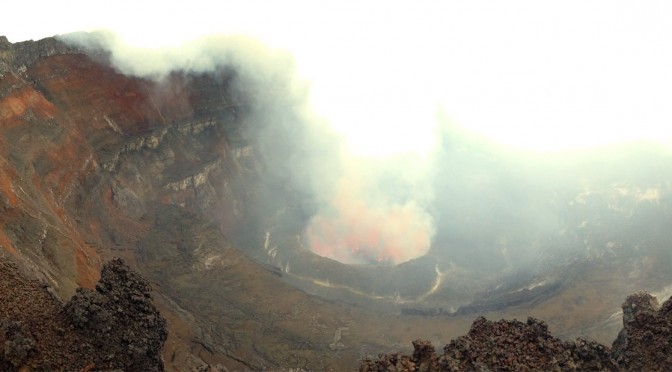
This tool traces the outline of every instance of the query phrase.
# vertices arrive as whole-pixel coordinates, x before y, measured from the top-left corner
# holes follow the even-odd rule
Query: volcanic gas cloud
[[[424,255],[429,250],[434,232],[432,218],[414,201],[396,203],[389,201],[389,194],[385,192],[369,193],[370,189],[364,186],[356,179],[345,177],[338,180],[334,194],[326,208],[312,219],[307,230],[307,236],[311,248],[316,254],[349,264],[364,264],[395,265]]]

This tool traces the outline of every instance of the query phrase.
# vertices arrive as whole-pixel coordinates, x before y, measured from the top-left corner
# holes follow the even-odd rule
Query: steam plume
[[[360,158],[355,166],[355,159],[349,159],[350,163],[343,175],[337,180],[331,195],[325,196],[326,204],[310,222],[307,232],[311,248],[317,254],[350,264],[398,264],[421,256],[427,253],[431,245],[434,232],[434,222],[432,216],[426,211],[426,204],[431,198],[431,192],[423,187],[429,184],[428,176],[423,170],[414,175],[403,169],[408,165],[401,160],[402,156],[392,161],[379,160],[372,163]],[[392,173],[383,171],[386,165]]]

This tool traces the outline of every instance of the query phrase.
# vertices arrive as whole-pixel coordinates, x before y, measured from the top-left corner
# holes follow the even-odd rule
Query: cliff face
[[[90,286],[95,282],[100,266],[100,252],[94,248],[103,246],[120,247],[128,245],[124,237],[147,229],[150,222],[141,219],[150,215],[151,203],[187,205],[207,214],[216,211],[233,211],[223,219],[233,222],[241,218],[240,202],[235,195],[235,179],[241,176],[240,159],[246,155],[244,147],[234,148],[229,143],[236,131],[235,105],[226,93],[227,75],[223,72],[213,79],[175,74],[164,82],[170,89],[153,82],[127,77],[84,54],[53,39],[9,45],[4,39],[0,85],[0,209],[0,247],[8,254],[18,256],[55,286],[60,295],[71,295],[77,285]],[[228,187],[221,187],[225,179]]]
[[[29,65],[31,65],[39,59],[45,57],[61,54],[70,54],[83,53],[82,49],[77,47],[69,46],[52,38],[45,39],[38,42],[28,41],[11,44],[5,36],[0,36],[0,72],[2,74],[14,71],[25,71]]]

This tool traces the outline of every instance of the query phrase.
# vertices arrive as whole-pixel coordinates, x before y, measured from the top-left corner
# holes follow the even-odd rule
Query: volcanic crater
[[[367,356],[409,348],[413,339],[424,338],[441,345],[466,332],[475,316],[545,319],[553,333],[562,338],[584,336],[610,343],[622,327],[617,311],[626,295],[644,287],[663,294],[672,279],[666,265],[672,260],[667,245],[672,207],[669,161],[650,161],[665,155],[650,151],[627,157],[633,162],[614,166],[626,179],[617,183],[602,166],[603,173],[555,162],[540,164],[513,156],[523,169],[544,168],[542,190],[521,215],[513,216],[503,206],[496,215],[478,211],[482,198],[465,191],[478,180],[492,181],[472,169],[512,178],[513,171],[500,165],[501,153],[486,150],[452,132],[443,152],[448,165],[442,169],[457,182],[438,181],[437,209],[454,211],[436,215],[438,231],[427,255],[396,265],[347,265],[318,255],[308,249],[305,229],[320,202],[295,186],[282,160],[295,156],[295,138],[301,134],[275,123],[298,120],[282,79],[269,86],[254,84],[232,66],[221,65],[208,72],[173,71],[159,78],[143,78],[121,73],[106,50],[73,46],[55,38],[13,44],[0,37],[0,259],[13,261],[29,276],[42,281],[62,302],[72,297],[78,287],[93,288],[104,262],[118,256],[150,281],[155,303],[170,328],[162,353],[166,368],[180,370],[219,365],[232,369],[351,369]],[[539,211],[551,205],[560,213],[549,229],[540,232]],[[576,180],[548,193],[544,187],[559,180],[559,169]],[[514,197],[486,200],[492,204],[510,202],[526,191],[506,190]],[[615,160],[598,154],[593,163],[604,164]],[[274,114],[271,119],[258,115],[260,108]],[[519,219],[529,230],[506,223]]]

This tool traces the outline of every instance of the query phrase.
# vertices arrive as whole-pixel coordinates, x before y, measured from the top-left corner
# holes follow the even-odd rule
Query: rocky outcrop
[[[100,281],[95,290],[80,288],[70,301],[64,307],[64,313],[79,337],[89,341],[80,346],[85,350],[105,350],[105,353],[91,353],[89,358],[96,368],[151,371],[164,369],[160,356],[161,348],[167,337],[166,321],[153,306],[150,286],[145,280],[132,270],[120,259],[114,259],[106,264],[103,268]]]
[[[418,340],[413,342],[414,352],[410,355],[404,353],[380,354],[377,359],[365,359],[360,366],[360,371],[452,371],[473,370],[484,371],[507,370],[584,370],[607,371],[630,370],[666,370],[672,367],[672,298],[667,300],[659,310],[657,298],[645,292],[637,292],[627,298],[623,305],[623,329],[611,348],[596,342],[579,338],[572,342],[566,342],[552,336],[544,322],[530,317],[526,322],[502,320],[494,322],[481,317],[474,321],[467,335],[459,337],[445,346],[442,355],[437,354],[429,341]]]
[[[66,44],[59,40],[53,37],[42,39],[38,41],[31,41],[20,42],[11,44],[5,36],[0,36],[0,74],[15,70],[21,72],[25,72],[26,66],[30,65],[41,58],[58,54],[75,53],[81,53],[85,52],[81,48]]]
[[[369,359],[363,361],[359,371],[455,371],[472,370],[485,371],[510,370],[610,370],[615,367],[610,358],[609,349],[597,343],[579,339],[572,343],[559,340],[550,334],[545,323],[533,318],[528,318],[527,322],[501,320],[493,322],[480,317],[473,324],[468,334],[455,339],[445,346],[443,355],[438,356],[430,342],[419,340],[413,341],[414,351],[411,356],[403,353],[389,354],[380,354],[377,360]]]
[[[614,342],[612,347],[613,351],[613,357],[621,368],[631,370],[643,370],[668,369],[672,367],[672,298],[667,300],[660,308],[657,298],[646,292],[638,292],[629,296],[622,305],[623,313],[623,328]]]
[[[0,344],[4,347],[0,353],[0,371],[34,370],[133,370],[152,371],[163,370],[163,363],[160,356],[161,348],[167,336],[166,322],[154,307],[148,283],[119,259],[115,259],[104,265],[100,281],[95,290],[80,288],[70,301],[63,305],[48,287],[39,281],[28,278],[15,264],[0,259]]]
[[[5,339],[4,348],[0,362],[0,366],[4,365],[6,369],[18,369],[26,364],[30,357],[37,352],[35,341],[26,326],[21,321],[3,320],[0,324],[0,331]]]

